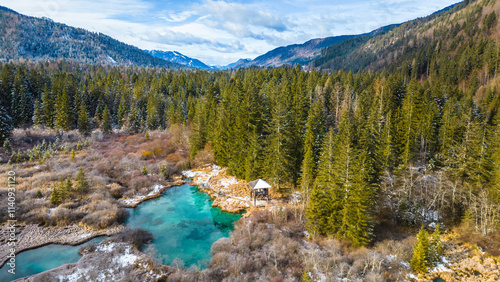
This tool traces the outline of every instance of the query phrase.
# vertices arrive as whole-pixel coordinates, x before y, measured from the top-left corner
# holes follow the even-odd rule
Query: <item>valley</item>
[[[381,27],[369,33],[312,39],[304,43],[279,47],[253,59],[247,59],[222,67],[213,67],[175,51],[146,51],[107,36],[40,18],[25,16],[2,6],[0,10],[0,203],[0,279],[5,281],[252,281],[500,281],[500,87],[499,0],[463,1],[421,18]],[[261,11],[253,15],[255,19],[276,19]],[[286,27],[271,21],[273,30],[286,32]],[[14,268],[19,271],[13,276],[8,270]],[[233,2],[229,7],[243,9]],[[234,41],[233,48],[244,48]]]

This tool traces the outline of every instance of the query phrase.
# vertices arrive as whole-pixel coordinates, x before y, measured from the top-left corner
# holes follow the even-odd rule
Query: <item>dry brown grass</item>
[[[18,206],[21,211],[21,221],[46,225],[55,225],[62,226],[72,223],[78,223],[95,229],[107,227],[120,222],[125,217],[125,211],[116,200],[124,197],[130,197],[147,191],[152,185],[161,183],[189,166],[187,143],[181,141],[185,133],[181,134],[178,127],[175,141],[171,132],[157,131],[150,132],[151,139],[147,141],[143,134],[128,135],[121,133],[104,136],[96,129],[89,138],[90,146],[76,151],[76,146],[79,141],[83,144],[86,139],[76,131],[72,131],[63,133],[47,129],[31,128],[29,129],[15,129],[12,141],[13,150],[27,150],[42,142],[56,142],[59,149],[63,145],[69,149],[59,151],[43,163],[25,161],[18,163],[0,165],[0,172],[5,173],[11,170],[16,171],[17,181],[16,189]],[[72,178],[73,190],[68,191],[60,205],[54,206],[50,202],[52,188],[58,186],[60,179]],[[74,190],[76,184],[75,177],[80,167],[84,170],[90,187],[83,195]],[[140,152],[145,150],[152,150],[155,155],[150,158],[142,158]],[[164,161],[169,154],[176,154],[176,162]],[[7,187],[7,178],[0,178],[0,187]],[[147,167],[149,175],[144,175],[140,172],[143,166]],[[75,158],[71,160],[70,153],[71,149],[75,149]],[[161,167],[165,165],[165,175],[160,175]],[[0,222],[7,220],[3,211]],[[39,189],[43,197],[38,198],[37,193]],[[0,190],[0,195],[6,192],[5,188]]]

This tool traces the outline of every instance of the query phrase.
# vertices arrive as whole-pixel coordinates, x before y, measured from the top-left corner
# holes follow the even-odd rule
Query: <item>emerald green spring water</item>
[[[234,222],[239,219],[241,215],[223,212],[218,208],[211,208],[212,202],[207,194],[198,191],[197,187],[185,184],[165,191],[161,197],[141,203],[138,207],[130,210],[130,215],[125,225],[132,228],[142,228],[151,231],[155,238],[152,244],[160,256],[164,257],[163,263],[171,264],[174,259],[178,258],[183,261],[186,268],[194,264],[201,268],[205,267],[211,256],[210,251],[212,244],[221,237],[228,237],[233,228]],[[35,249],[16,254],[16,275],[8,273],[9,265],[4,265],[0,270],[0,281],[10,281],[52,269],[65,264],[77,262],[80,258],[78,251],[82,245],[77,246],[61,245],[49,245]],[[105,239],[105,237],[99,237],[84,244],[96,243]]]
[[[16,265],[15,274],[7,273],[10,268],[6,263],[0,270],[0,281],[11,281],[20,278],[35,274],[58,267],[64,264],[73,263],[77,262],[80,258],[78,251],[82,246],[103,241],[107,237],[97,237],[81,245],[76,246],[53,244],[22,252],[16,255]]]
[[[233,228],[233,223],[241,217],[240,215],[223,212],[218,208],[212,208],[210,198],[206,193],[199,192],[198,187],[185,184],[165,191],[163,196],[143,203],[136,208],[130,210],[130,214],[125,225],[132,228],[142,228],[151,231],[154,236],[153,245],[158,252],[166,258],[163,262],[169,264],[176,258],[182,260],[186,268],[194,264],[201,268],[205,267],[211,256],[210,251],[212,244],[221,237],[228,237]]]

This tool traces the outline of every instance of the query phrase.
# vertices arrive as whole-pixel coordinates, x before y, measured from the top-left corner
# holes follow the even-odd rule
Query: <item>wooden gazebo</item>
[[[266,198],[269,202],[269,188],[271,188],[271,185],[270,185],[265,181],[261,179],[257,179],[248,183],[251,189],[251,196],[254,200],[254,206],[256,205],[256,201],[257,197]]]

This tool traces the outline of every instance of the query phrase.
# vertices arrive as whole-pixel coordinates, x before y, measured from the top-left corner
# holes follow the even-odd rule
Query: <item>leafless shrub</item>
[[[139,190],[143,188],[152,186],[154,184],[153,183],[149,177],[145,175],[140,175],[139,173],[139,175],[132,177],[132,178],[128,186],[130,186],[128,187],[135,190]]]
[[[128,229],[117,235],[117,239],[123,242],[125,242],[129,243],[133,245],[138,249],[141,249],[145,244],[149,243],[154,239],[153,235],[150,231],[142,229]]]

